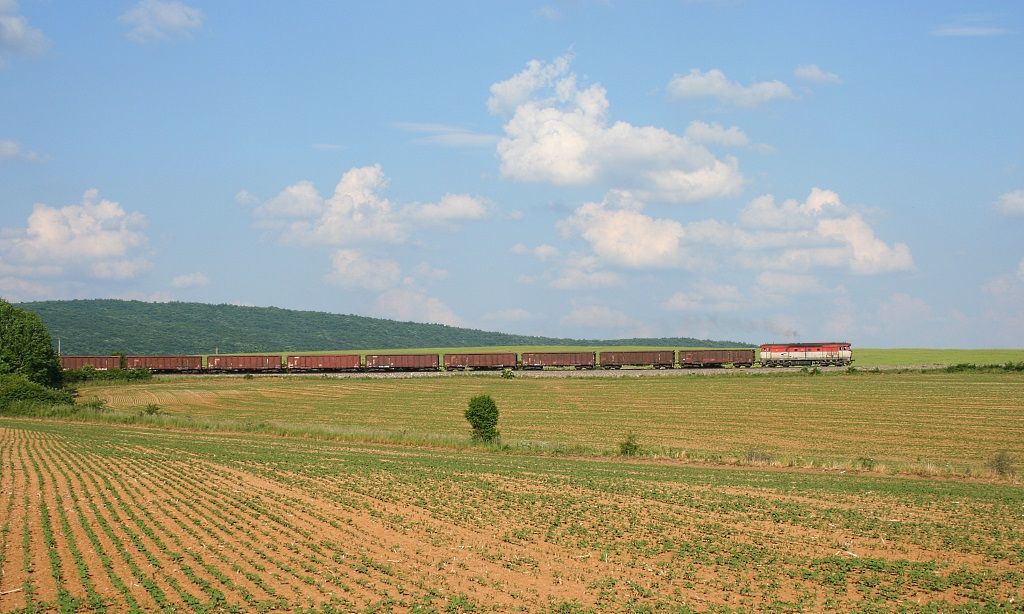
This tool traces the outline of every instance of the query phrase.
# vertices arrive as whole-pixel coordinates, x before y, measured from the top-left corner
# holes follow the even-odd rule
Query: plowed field
[[[1007,485],[779,470],[711,469],[645,461],[634,462],[332,443],[251,435],[220,435],[0,418],[0,611],[177,611],[307,609],[346,611],[675,611],[742,608],[784,610],[1019,608],[1024,596],[1024,490]]]

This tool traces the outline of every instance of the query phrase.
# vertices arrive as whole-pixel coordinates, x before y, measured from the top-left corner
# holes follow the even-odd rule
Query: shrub
[[[143,411],[144,414],[149,415],[155,415],[160,414],[161,410],[160,406],[156,404],[151,403],[147,404]]]
[[[639,455],[641,451],[641,447],[639,443],[637,434],[633,432],[629,432],[624,440],[619,443],[619,454],[623,456],[635,456]]]
[[[1004,477],[1013,476],[1016,472],[1017,459],[1007,450],[1001,450],[989,463],[989,467],[999,475]]]
[[[515,378],[515,373],[511,368],[506,368],[502,370],[501,377],[507,379],[511,379]]]
[[[878,463],[875,458],[863,456],[856,459],[858,464],[861,468],[869,471],[875,469]]]
[[[63,379],[58,356],[53,348],[51,336],[38,315],[16,307],[0,298],[0,374],[19,374],[33,382],[51,387],[59,387]]]
[[[495,402],[489,395],[480,395],[471,398],[464,415],[471,426],[473,439],[478,441],[493,442],[500,436],[497,427],[499,412]]]
[[[71,395],[66,391],[51,389],[32,381],[22,375],[0,375],[0,412],[4,412],[12,406],[16,404],[20,406],[33,405],[39,406],[62,405],[69,405],[73,403]]]

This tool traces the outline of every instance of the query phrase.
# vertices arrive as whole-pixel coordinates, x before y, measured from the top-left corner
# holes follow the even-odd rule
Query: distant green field
[[[1003,364],[1007,362],[1024,362],[1024,349],[952,349],[906,348],[883,349],[867,348],[862,349],[854,348],[855,366],[862,367],[887,366],[912,366],[951,365],[964,363],[985,364]]]
[[[865,368],[888,366],[942,366],[964,363],[987,364],[999,364],[1024,361],[1024,349],[955,349],[901,348],[887,349],[854,347],[855,366]],[[438,347],[403,349],[352,349],[312,352],[281,352],[282,356],[289,354],[326,354],[345,353],[376,354],[388,353],[392,354],[500,352],[597,351],[655,351],[669,349],[703,349],[694,347],[670,348],[651,346],[597,346],[591,347],[569,346],[495,346],[491,347],[476,347],[446,348]]]
[[[854,466],[864,458],[893,467],[936,467],[951,473],[979,471],[1002,449],[1024,456],[1024,375],[1020,373],[842,373],[818,376],[755,370],[732,376],[558,378],[442,377],[399,378],[259,377],[200,377],[162,378],[134,384],[92,383],[79,386],[82,399],[102,398],[112,409],[130,413],[155,403],[170,417],[230,423],[216,428],[243,429],[262,424],[286,433],[338,436],[349,440],[394,441],[463,445],[469,440],[463,413],[467,400],[477,394],[491,394],[501,409],[500,429],[506,443],[520,448],[610,453],[632,431],[648,449],[699,459],[732,462],[756,452],[783,463],[836,463]]]

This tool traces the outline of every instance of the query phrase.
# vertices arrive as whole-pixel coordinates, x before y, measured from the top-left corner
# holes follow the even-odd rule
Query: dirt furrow
[[[131,489],[137,505],[155,513],[157,517],[170,519],[182,531],[176,535],[183,547],[191,552],[209,555],[221,562],[220,577],[232,577],[248,594],[264,595],[264,599],[304,596],[310,587],[296,579],[287,580],[292,574],[288,565],[278,566],[275,562],[277,557],[245,535],[256,519],[229,515],[201,492],[195,485],[180,481],[165,461],[150,463],[137,459],[120,459],[119,465],[124,475],[132,475],[137,487]],[[264,544],[275,545],[273,534],[262,535]],[[238,487],[236,485],[220,485],[225,489]],[[251,552],[255,559],[245,554]]]
[[[63,511],[61,498],[56,480],[46,465],[43,450],[52,445],[50,441],[41,438],[29,441],[26,448],[32,472],[38,477],[39,483],[38,503],[42,530],[38,536],[42,543],[39,549],[45,551],[49,560],[48,570],[55,584],[56,593],[54,600],[62,611],[76,609],[87,601],[87,591],[76,571],[77,567],[73,551],[77,551],[77,546],[73,545],[73,536],[66,533],[60,523]]]
[[[583,600],[586,590],[582,579],[594,573],[594,566],[605,567],[609,576],[623,571],[615,565],[599,561],[596,555],[570,553],[558,547],[541,543],[517,544],[506,543],[488,533],[466,528],[435,516],[414,506],[388,502],[346,489],[343,498],[357,497],[363,504],[358,511],[344,508],[340,517],[354,534],[351,539],[362,547],[377,544],[377,552],[389,558],[401,558],[402,569],[410,569],[410,553],[419,553],[413,560],[429,585],[445,587],[453,592],[463,592],[476,597],[483,603],[543,603],[557,595],[571,594]],[[314,479],[294,474],[280,475],[293,486],[287,487],[276,481],[231,469],[223,469],[256,484],[261,491],[282,494],[301,500],[311,509],[319,509],[321,514],[327,514],[331,508],[325,505],[338,488],[327,478]],[[387,518],[405,517],[407,527],[391,526]],[[536,559],[544,560],[543,567],[533,564]],[[317,492],[318,498],[306,493]]]
[[[146,612],[184,604],[174,588],[162,576],[143,540],[130,528],[117,511],[115,502],[108,497],[107,490],[96,477],[97,469],[89,466],[85,456],[77,455],[62,445],[54,445],[54,459],[64,467],[71,478],[72,488],[84,494],[79,498],[84,504],[85,521],[100,543],[102,550],[98,555],[107,558],[109,564],[108,575],[115,584],[120,581],[126,590],[121,593],[130,604],[135,603]]]
[[[28,576],[24,569],[25,547],[23,540],[23,531],[28,511],[27,496],[29,478],[24,467],[23,447],[28,435],[25,431],[4,429],[2,433],[5,442],[4,449],[5,494],[6,502],[4,506],[5,513],[0,528],[6,529],[3,537],[5,544],[3,564],[0,570],[0,611],[10,611],[26,605],[26,598],[23,587]]]
[[[164,480],[174,484],[181,496],[192,498],[191,505],[202,507],[202,513],[217,520],[214,524],[220,538],[231,548],[241,548],[255,552],[263,562],[273,566],[264,572],[281,581],[299,598],[307,599],[311,587],[331,597],[336,589],[359,594],[370,586],[367,578],[350,578],[350,582],[343,583],[332,577],[325,576],[317,583],[314,576],[324,564],[324,555],[315,543],[308,547],[305,537],[292,528],[282,525],[279,519],[288,517],[293,511],[286,509],[266,509],[264,504],[246,506],[239,503],[257,496],[257,491],[238,481],[217,481],[207,476],[209,465],[198,461],[192,461],[186,464],[180,463],[180,471],[174,475],[166,474]],[[161,469],[173,472],[173,463],[160,462]],[[364,596],[373,599],[380,599],[380,591],[371,591]],[[205,478],[202,485],[189,478],[198,474]],[[317,586],[324,581],[330,583],[333,588]]]
[[[114,499],[126,526],[134,526],[137,531],[132,533],[145,546],[148,553],[159,567],[159,574],[181,600],[194,606],[198,602],[219,603],[225,596],[218,590],[211,588],[214,583],[220,583],[222,578],[227,578],[227,573],[216,578],[200,565],[196,568],[197,562],[183,555],[205,549],[208,545],[197,539],[190,542],[181,538],[181,534],[169,531],[159,522],[149,524],[138,514],[151,508],[141,501],[121,483],[121,478],[125,475],[116,459],[104,458],[102,466],[96,464],[99,459],[69,451],[72,462],[90,470],[91,474],[100,476],[104,483],[102,487]],[[232,593],[237,583],[229,581],[225,589]],[[172,545],[179,546],[182,552],[173,552]],[[248,590],[243,586],[239,595]]]

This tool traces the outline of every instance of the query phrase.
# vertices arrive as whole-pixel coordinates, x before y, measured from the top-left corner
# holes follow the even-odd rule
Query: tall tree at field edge
[[[16,307],[0,298],[0,374],[19,374],[36,383],[55,388],[62,384],[62,372],[58,356],[53,348],[51,336],[40,318],[35,314]]]

